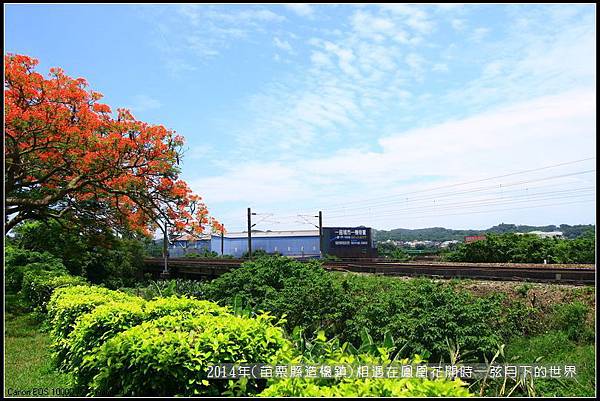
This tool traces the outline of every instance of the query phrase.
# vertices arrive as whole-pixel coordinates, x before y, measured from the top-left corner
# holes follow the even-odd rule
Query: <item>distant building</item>
[[[540,231],[531,231],[525,234],[533,235],[537,235],[538,237],[545,238],[561,238],[563,235],[563,233],[559,231],[546,232]],[[522,235],[524,234],[522,233],[516,233]]]
[[[464,239],[464,243],[469,243],[486,239],[486,236],[484,235],[476,235],[472,236],[465,236]]]
[[[299,230],[295,231],[252,231],[251,236],[252,252],[260,250],[270,253],[278,253],[285,256],[302,257],[312,257],[320,255],[319,236],[319,230]],[[169,248],[171,257],[181,257],[189,253],[198,253],[204,251],[212,251],[221,254],[221,235],[207,235],[202,237],[185,236],[171,242]],[[223,235],[223,254],[239,257],[248,252],[248,232],[230,232]]]
[[[440,244],[440,248],[446,248],[451,245],[459,243],[459,241],[457,240],[448,240],[450,241],[445,241]]]

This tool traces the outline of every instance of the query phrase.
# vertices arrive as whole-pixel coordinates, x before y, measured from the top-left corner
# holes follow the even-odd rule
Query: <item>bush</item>
[[[155,319],[160,317],[178,313],[192,312],[196,314],[210,314],[215,316],[229,313],[230,309],[227,307],[220,306],[216,303],[204,300],[198,300],[173,296],[168,298],[160,298],[147,303],[145,309],[145,314],[147,315],[147,319]]]
[[[34,251],[47,252],[62,261],[69,273],[75,275],[84,277],[91,282],[97,284],[103,284],[111,288],[117,288],[121,286],[133,285],[138,277],[142,275],[143,267],[144,247],[142,242],[135,238],[117,238],[110,229],[101,229],[90,226],[82,227],[75,225],[68,221],[38,221],[26,222],[15,229],[16,233],[14,241],[20,247]]]
[[[72,286],[86,285],[87,283],[84,278],[65,274],[57,276],[55,272],[49,271],[28,271],[24,276],[23,283],[20,295],[31,311],[44,314],[47,312],[47,305],[53,292],[58,288]]]
[[[559,304],[554,307],[551,317],[551,322],[552,328],[565,332],[570,340],[578,342],[594,341],[594,329],[587,321],[589,310],[588,306],[579,301],[576,301],[571,303]]]
[[[85,368],[82,364],[85,356],[95,353],[98,347],[118,333],[144,322],[144,302],[128,301],[126,302],[110,302],[99,306],[90,312],[80,317],[73,330],[64,342],[64,359],[62,363],[62,370],[72,372],[77,387],[85,389],[93,377],[97,372]]]
[[[167,297],[175,295],[203,299],[206,285],[205,283],[186,279],[173,279],[169,280],[161,280],[153,281],[151,280],[144,286],[133,288],[123,288],[122,290],[133,295],[139,296],[148,300],[161,297]]]
[[[67,338],[75,326],[80,317],[96,308],[98,306],[113,301],[113,302],[124,301],[143,302],[139,298],[130,296],[120,292],[114,291],[99,287],[79,286],[59,288],[52,294],[47,307],[48,313],[48,317],[51,327],[51,336],[53,340],[52,346],[57,366],[62,369],[69,347]]]
[[[186,313],[197,315],[204,314],[218,315],[227,313],[228,309],[208,301],[201,301],[184,298],[170,297],[147,302],[140,299],[123,302],[110,302],[99,306],[79,319],[65,342],[65,357],[63,363],[63,369],[73,373],[79,388],[86,388],[97,373],[96,365],[91,364],[83,365],[84,358],[89,355],[92,359],[98,347],[117,334],[139,324],[165,316]]]
[[[222,275],[205,286],[206,297],[211,300],[224,302],[229,305],[235,305],[236,298],[240,298],[249,307],[255,310],[266,310],[279,317],[286,316],[287,323],[286,327],[291,331],[294,327],[299,326],[315,332],[320,327],[329,325],[341,317],[336,305],[341,289],[332,276],[321,267],[320,262],[314,261],[304,263],[283,257],[270,256],[258,258],[252,261],[244,262],[240,267]]]
[[[540,335],[529,337],[519,337],[508,343],[504,352],[504,359],[497,362],[515,365],[527,365],[536,363],[546,365],[571,365],[576,366],[577,370],[576,380],[558,380],[554,378],[534,378],[532,385],[519,384],[512,395],[518,397],[593,397],[596,392],[596,379],[595,346],[593,342],[586,344],[579,344],[572,341],[564,331],[550,331]],[[514,386],[514,382],[509,381],[505,384],[502,378],[489,383],[489,387],[485,391],[484,396],[502,397]],[[506,389],[503,394],[501,389]]]
[[[225,395],[241,395],[254,394],[263,389],[265,383],[257,382],[227,380],[208,382],[207,377],[207,366],[222,363],[264,362],[269,363],[288,358],[292,351],[292,345],[285,337],[282,329],[271,324],[272,317],[264,314],[251,319],[226,314],[214,316],[206,315],[167,316],[132,328],[117,335],[103,344],[95,356],[86,360],[85,364],[89,364],[100,372],[94,379],[90,388],[90,395],[160,396]]]
[[[445,259],[451,261],[475,262],[520,263],[541,263],[545,260],[549,263],[595,263],[595,237],[592,229],[577,239],[541,238],[535,235],[518,235],[513,233],[501,234],[488,234],[485,240],[459,245],[456,250],[445,255]]]
[[[38,252],[20,248],[8,244],[5,248],[5,288],[7,292],[16,293],[23,287],[23,278],[26,272],[51,272],[56,275],[64,275],[68,273],[61,260],[46,252]]]
[[[284,396],[295,397],[389,397],[444,396],[462,397],[471,395],[461,380],[452,381],[441,378],[434,380],[415,378],[399,378],[313,378],[309,379],[295,378],[269,380],[267,388],[258,395],[266,397],[280,397]],[[369,337],[367,343],[363,343],[358,351],[346,342],[342,347],[337,339],[327,341],[323,333],[319,334],[311,346],[310,351],[303,354],[300,362],[311,365],[352,365],[355,369],[358,365],[365,366],[380,366],[416,364],[422,362],[420,355],[415,355],[412,361],[408,359],[398,361],[391,357],[393,349],[383,344],[374,344]]]
[[[476,297],[465,291],[458,290],[446,283],[439,283],[426,279],[418,279],[403,281],[391,278],[353,275],[338,275],[344,293],[337,306],[343,315],[337,330],[342,340],[356,344],[360,342],[362,332],[365,328],[372,334],[375,341],[382,341],[386,332],[390,333],[397,342],[406,343],[405,351],[406,355],[419,354],[438,360],[448,356],[448,340],[457,343],[461,349],[480,354],[492,354],[501,338],[498,330],[501,326],[500,318],[503,309],[501,297]]]

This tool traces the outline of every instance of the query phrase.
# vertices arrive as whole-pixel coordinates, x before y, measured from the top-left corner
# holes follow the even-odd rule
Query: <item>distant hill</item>
[[[387,231],[383,230],[374,230],[374,239],[377,241],[384,241],[389,239],[406,241],[419,240],[444,241],[449,240],[463,240],[465,236],[476,235],[488,233],[507,233],[537,231],[542,231],[546,232],[553,231],[562,231],[565,238],[573,239],[578,237],[585,231],[590,229],[595,230],[595,225],[571,225],[562,224],[559,226],[552,225],[544,226],[535,226],[508,224],[501,224],[484,230],[455,230],[438,227],[419,229],[406,229],[400,228]]]

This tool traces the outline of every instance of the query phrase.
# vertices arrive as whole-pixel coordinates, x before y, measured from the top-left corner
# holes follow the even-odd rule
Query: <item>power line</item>
[[[450,188],[460,186],[502,178],[539,171],[562,166],[573,164],[596,159],[594,156],[589,158],[581,159],[542,167],[538,168],[519,171],[515,172],[487,178],[440,186],[432,188],[414,191],[391,195],[389,195],[347,202],[337,203],[337,205],[346,205],[359,203],[364,204],[372,201],[376,201],[384,199],[395,198],[400,196],[404,196],[416,193],[428,192],[446,188]],[[328,208],[322,208],[329,211],[342,209],[339,207]]]
[[[408,198],[401,200],[384,202],[377,205],[367,205],[350,208],[343,208],[343,213],[339,212],[328,213],[328,216],[345,215],[347,214],[348,210],[367,209],[367,208],[371,209],[375,207],[398,203],[408,203],[423,200],[427,200],[440,199],[446,197],[470,193],[494,190],[500,188],[496,186],[487,187],[483,187],[461,191],[457,191],[438,195],[434,195],[418,198]],[[544,181],[589,173],[591,172],[595,172],[595,170],[586,170],[577,172],[529,180],[515,182],[503,185],[503,187],[508,187]],[[330,212],[336,209],[325,209]]]
[[[500,211],[511,211],[525,209],[546,207],[573,204],[585,203],[595,201],[595,199],[590,199],[588,200],[582,200],[578,201],[566,202],[547,204],[535,205],[523,207],[515,208],[499,209],[491,210],[477,211],[457,213],[445,214],[435,215],[437,214],[429,215],[415,215],[411,217],[403,217],[403,219],[417,219],[433,217],[439,217],[461,215],[465,215],[486,213],[490,213]],[[373,218],[374,221],[382,217],[387,217],[385,216],[378,216]]]
[[[471,200],[449,203],[423,205],[399,209],[383,210],[376,215],[388,215],[389,213],[393,213],[407,211],[407,212],[433,208],[437,210],[445,209],[449,206],[457,207],[470,206],[478,204],[489,204],[490,201],[493,204],[504,199],[509,200],[501,202],[503,203],[510,202],[520,198],[527,198],[523,201],[531,201],[543,195],[552,195],[566,193],[572,194],[576,192],[587,191],[594,191],[596,187],[581,187],[583,188],[568,189],[557,191],[552,191],[533,193],[527,193],[522,195],[510,196],[504,196]],[[350,217],[359,217],[371,214],[370,212],[361,212],[350,215]],[[334,218],[345,217],[341,215],[329,215],[330,218]]]
[[[522,200],[513,200],[497,202],[490,202],[477,205],[478,204],[472,204],[460,205],[449,207],[435,208],[431,207],[422,209],[420,213],[415,213],[415,211],[406,209],[394,211],[388,211],[384,213],[380,213],[371,219],[372,220],[382,217],[403,216],[407,214],[418,215],[422,215],[422,213],[442,211],[445,210],[455,210],[467,207],[473,207],[478,208],[490,206],[504,205],[531,202],[531,199],[526,199]],[[577,194],[575,195],[551,196],[542,197],[534,200],[536,201],[564,199],[589,196],[596,195],[594,194]],[[360,215],[353,215],[346,218],[360,218]],[[340,216],[334,219],[340,220]]]

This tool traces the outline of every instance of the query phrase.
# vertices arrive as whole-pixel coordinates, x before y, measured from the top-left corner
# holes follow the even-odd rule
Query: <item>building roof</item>
[[[293,231],[265,231],[267,232],[252,231],[251,236],[253,238],[265,238],[288,237],[298,237],[315,236],[319,236],[319,230],[297,230]],[[247,230],[242,232],[226,232],[224,235],[225,238],[247,238],[248,234]],[[221,236],[216,234],[215,236]]]

